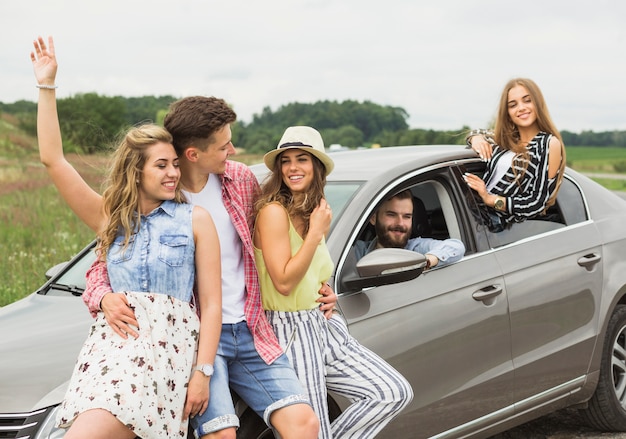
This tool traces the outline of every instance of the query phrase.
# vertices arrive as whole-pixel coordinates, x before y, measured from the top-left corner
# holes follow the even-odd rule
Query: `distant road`
[[[493,436],[489,439],[591,439],[626,439],[626,433],[622,432],[618,433],[600,432],[593,429],[587,425],[578,411],[570,408],[561,410],[532,421],[500,434]]]
[[[625,180],[626,178],[626,174],[621,174],[599,173],[584,173],[584,175],[590,178],[599,178],[612,179]],[[626,199],[626,192],[622,191],[615,191],[615,193],[622,197]]]
[[[584,173],[585,176],[592,178],[618,179],[622,180],[626,179],[626,174],[621,174],[601,173]]]

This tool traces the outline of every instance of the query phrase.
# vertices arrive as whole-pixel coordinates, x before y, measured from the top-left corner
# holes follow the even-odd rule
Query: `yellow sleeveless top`
[[[316,300],[320,297],[319,292],[321,285],[329,279],[334,269],[334,265],[324,239],[322,239],[316,250],[311,263],[303,278],[287,296],[280,293],[275,289],[264,262],[262,251],[255,246],[254,250],[261,291],[262,304],[265,310],[292,312],[317,308],[319,304]],[[297,232],[289,218],[289,234],[292,256],[296,254],[303,244],[303,240]]]

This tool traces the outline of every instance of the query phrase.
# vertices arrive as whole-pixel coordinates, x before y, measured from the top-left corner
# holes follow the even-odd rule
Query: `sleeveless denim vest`
[[[111,286],[114,292],[126,291],[160,293],[168,295],[187,302],[191,301],[195,276],[195,245],[192,226],[192,205],[167,200],[149,214],[141,217],[141,224],[138,233],[132,235],[128,247],[123,251],[123,236],[118,236],[107,253],[107,265]]]

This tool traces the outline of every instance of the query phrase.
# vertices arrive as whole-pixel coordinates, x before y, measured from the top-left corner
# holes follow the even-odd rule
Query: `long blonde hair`
[[[325,167],[321,161],[311,154],[307,152],[313,162],[314,176],[311,186],[304,196],[301,201],[295,200],[291,191],[283,181],[282,174],[280,157],[282,153],[276,158],[272,171],[266,178],[261,186],[261,191],[259,197],[255,203],[255,215],[266,205],[273,202],[277,202],[283,206],[287,211],[290,218],[301,217],[305,225],[304,229],[303,238],[307,234],[309,227],[309,221],[311,213],[320,203],[324,196],[324,189],[326,182],[326,171]]]
[[[128,246],[132,234],[136,233],[140,226],[139,203],[139,183],[146,163],[147,151],[150,147],[158,143],[172,143],[172,136],[164,128],[154,124],[144,124],[130,129],[122,136],[112,157],[112,163],[109,170],[105,189],[103,195],[104,214],[109,218],[105,228],[99,235],[98,252],[103,258],[120,232],[124,234],[124,249]],[[186,202],[178,184],[175,193],[174,202]]]
[[[551,118],[542,92],[535,82],[526,78],[514,78],[507,82],[501,94],[494,130],[494,140],[502,148],[513,151],[516,155],[514,163],[518,166],[513,166],[514,171],[520,166],[525,173],[529,162],[529,156],[526,143],[522,143],[518,129],[511,119],[508,112],[508,95],[510,90],[518,85],[526,88],[534,105],[537,119],[537,124],[540,131],[554,135],[561,143],[561,161],[557,175],[557,181],[555,189],[545,207],[553,205],[560,187],[566,163],[564,142],[561,135]],[[521,176],[516,175],[518,182]]]

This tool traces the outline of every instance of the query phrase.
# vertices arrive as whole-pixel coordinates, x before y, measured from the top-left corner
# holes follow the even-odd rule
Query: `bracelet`
[[[494,135],[493,130],[487,129],[473,129],[467,134],[465,140],[466,144],[469,148],[473,147],[471,145],[471,138],[474,136],[482,136],[487,142],[492,143],[493,143],[492,139]]]
[[[55,89],[59,87],[56,85],[37,84],[36,84],[36,87],[40,89]]]

